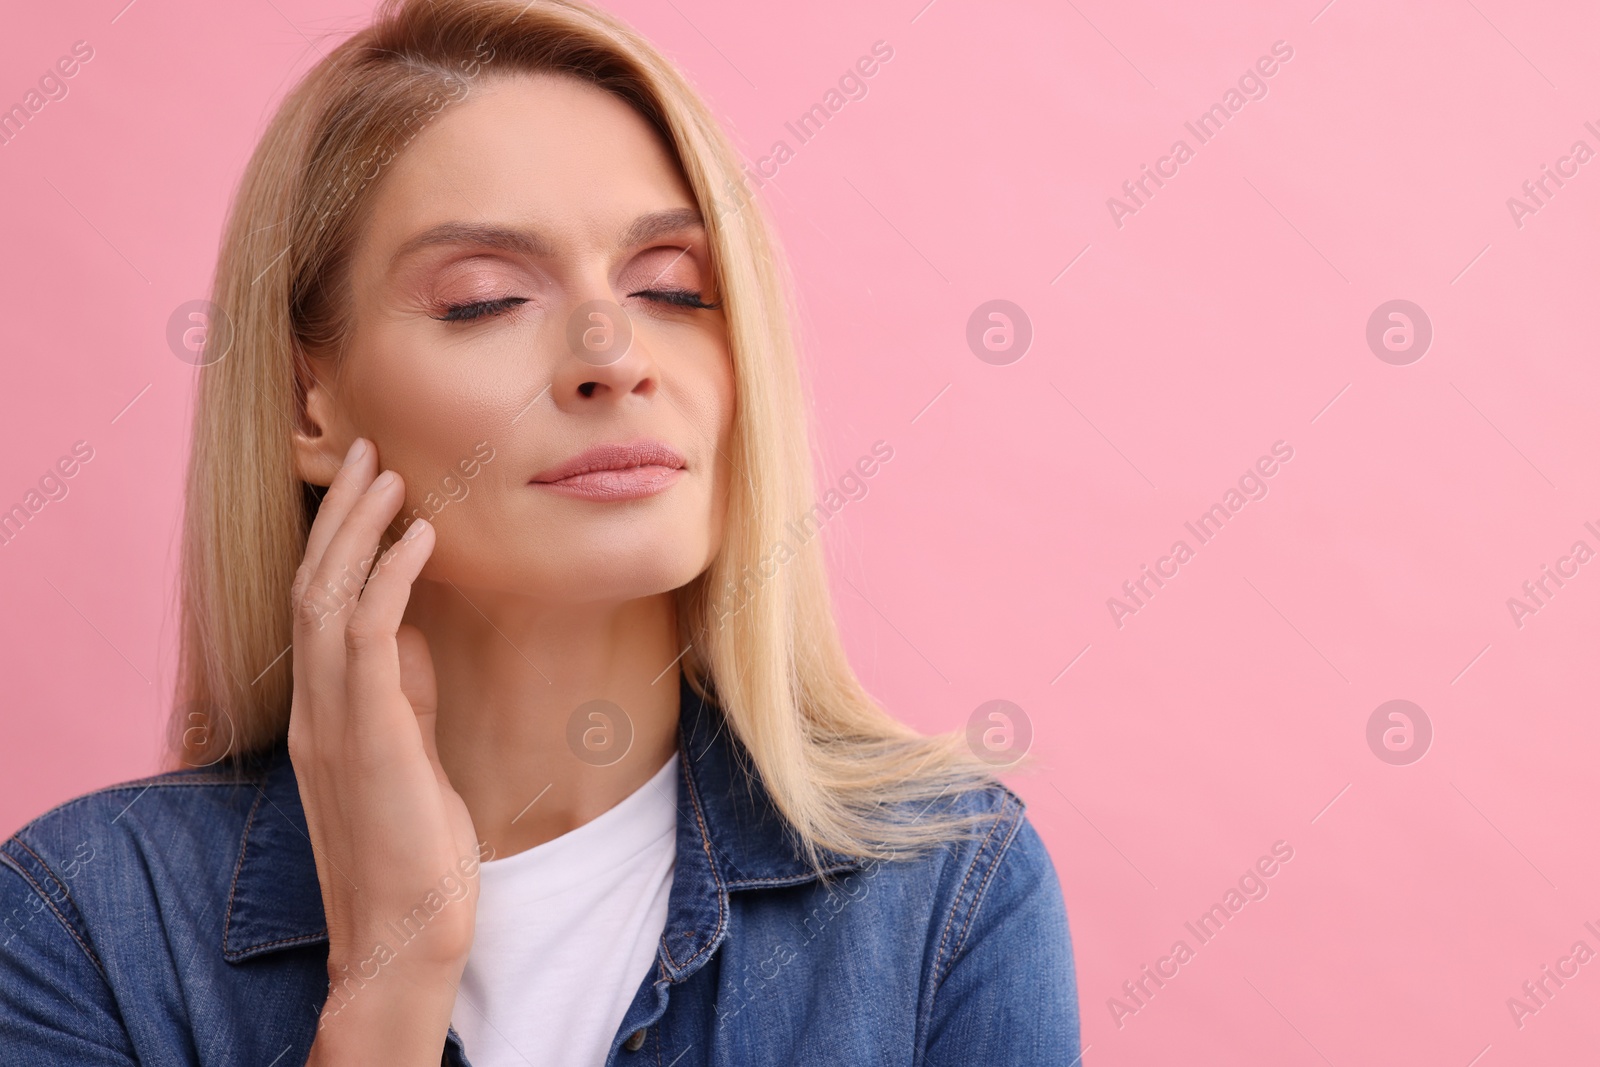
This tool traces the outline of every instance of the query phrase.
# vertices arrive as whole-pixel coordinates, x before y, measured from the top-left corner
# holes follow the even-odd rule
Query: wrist
[[[329,964],[329,991],[319,1018],[312,1063],[395,1065],[439,1062],[454,1005],[461,970],[447,967],[425,968],[395,960],[377,969]]]

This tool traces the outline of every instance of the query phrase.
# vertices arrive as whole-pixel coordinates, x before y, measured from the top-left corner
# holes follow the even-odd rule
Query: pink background
[[[797,152],[761,191],[794,258],[820,419],[818,477],[832,482],[881,438],[895,455],[826,529],[840,609],[858,670],[889,707],[921,728],[959,729],[985,700],[1013,700],[1031,720],[1039,772],[1011,777],[1055,856],[1073,925],[1088,1064],[1573,1064],[1600,1039],[1600,960],[1591,961],[1519,1029],[1506,1001],[1600,924],[1595,707],[1600,561],[1591,561],[1519,629],[1505,602],[1600,524],[1594,308],[1600,161],[1591,161],[1519,228],[1505,202],[1580,139],[1600,150],[1600,17],[1591,5],[1488,1],[1183,4],[818,1],[801,5],[631,0],[613,5],[690,73],[753,161],[781,137]],[[0,154],[0,307],[8,327],[0,425],[0,508],[12,505],[80,438],[95,456],[0,555],[5,699],[0,819],[6,832],[62,799],[154,766],[173,665],[172,586],[191,374],[163,338],[171,310],[205,294],[226,202],[264,120],[287,86],[366,15],[367,3],[106,1],[13,9],[0,42],[0,103],[11,103],[80,39],[95,56]],[[996,297],[1021,305],[1036,331],[1030,350],[1008,366],[980,361],[964,340],[969,315]],[[1432,749],[1409,766],[1383,763],[1366,743],[1367,718],[1389,699],[1413,700],[1433,723]],[[1369,315],[1393,298],[1420,304],[1435,328],[1427,354],[1404,367],[1379,360],[1364,339]],[[1209,545],[1184,529],[1280,439],[1295,453]],[[1185,930],[1279,839],[1295,854],[1209,945]],[[1281,39],[1294,53],[1208,145],[1183,129]],[[805,146],[786,128],[881,39],[895,54]],[[1106,201],[1183,136],[1196,155],[1119,229]],[[1105,602],[1182,537],[1196,555],[1119,629]],[[1182,937],[1196,956],[1119,1027],[1107,1002]]]

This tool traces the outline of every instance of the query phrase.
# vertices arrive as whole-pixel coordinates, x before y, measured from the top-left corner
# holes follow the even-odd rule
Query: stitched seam
[[[694,789],[694,781],[686,764],[683,770],[690,789],[690,802],[694,807],[694,824],[698,825],[701,836],[701,851],[706,854],[706,861],[710,866],[710,875],[719,889],[724,888],[721,874],[717,872],[717,861],[710,848],[710,834],[706,828],[706,818],[701,812],[698,789]],[[728,915],[722,904],[722,894],[717,893],[717,928],[713,931],[709,941],[682,963],[672,959],[672,967],[683,969],[703,954],[710,945],[714,944],[728,920]],[[669,949],[666,957],[673,957]]]
[[[725,883],[728,888],[772,888],[793,886],[816,880],[818,874],[808,873],[780,878],[753,878],[730,880]],[[848,863],[826,868],[822,873],[831,874],[859,870],[863,867],[858,863]]]
[[[951,961],[945,970],[945,979],[953,965],[953,958],[963,950],[968,936],[984,901],[991,881],[997,874],[1021,826],[1021,817],[1025,807],[1018,801],[1010,806],[1016,813],[1001,825],[1005,830],[1004,840],[995,846],[993,858],[987,867],[981,882],[975,891],[951,953]]]
[[[17,845],[28,853],[50,877],[52,881],[62,889],[63,896],[70,905],[73,912],[81,916],[81,912],[71,898],[70,889],[57,875],[47,862],[24,840],[19,835],[15,838]]]
[[[940,972],[944,966],[946,946],[949,942],[950,933],[969,882],[994,836],[995,832],[1005,825],[1006,811],[1011,805],[1009,799],[1004,799],[995,821],[986,835],[964,877],[946,921],[939,948],[936,954],[933,974],[935,995],[946,974]],[[991,870],[998,862],[998,858],[991,865]],[[972,910],[969,906],[968,914],[969,920]]]
[[[919,1007],[916,1025],[916,1041],[912,1063],[918,1067],[924,1062],[926,1029],[931,1018],[937,998],[946,974],[941,973],[945,951],[952,925],[973,872],[981,861],[995,832],[1004,822],[1004,816],[1011,799],[1019,799],[1007,789],[1002,793],[1002,802],[996,819],[978,848],[953,901],[942,932],[940,944],[935,956],[930,974],[932,988],[926,995],[925,1005]]]
[[[990,828],[967,870],[950,909],[942,932],[940,944],[935,956],[933,975],[936,989],[942,980],[941,969],[952,925],[969,881],[998,825],[998,820]]]
[[[1014,792],[1002,786],[1002,803],[995,822],[986,836],[964,878],[961,889],[952,905],[931,974],[932,988],[927,994],[925,1006],[919,1008],[916,1026],[916,1042],[913,1059],[914,1067],[920,1067],[924,1063],[927,1028],[932,1018],[938,995],[953,963],[941,970],[946,944],[965,889],[997,830],[1007,825],[1007,810],[1015,806],[1017,814],[1010,822],[1011,829],[1004,842],[996,851],[970,906],[955,948],[951,952],[951,961],[965,939],[967,931],[987,888],[989,878],[998,868],[1021,826],[1021,816],[1026,806]]]
[[[0,851],[0,858],[8,866],[17,871],[40,896],[67,932],[79,946],[104,980],[106,976],[104,968],[98,957],[73,926],[56,906],[54,901],[31,874],[6,853]],[[57,883],[61,884],[54,874],[38,855],[16,836],[12,840],[30,853],[44,868]]]
[[[315,943],[325,938],[325,932],[316,934],[298,935],[293,937],[255,944],[238,950],[233,950],[235,956],[251,953],[266,948],[278,946],[302,943]]]
[[[695,809],[696,821],[702,835],[702,846],[718,889],[725,891],[726,887],[717,868],[711,845],[708,827],[705,822],[697,790],[691,778],[690,785],[690,797]],[[685,966],[707,952],[720,935],[726,924],[727,918],[727,908],[723,901],[723,892],[718,892],[719,912],[717,926],[703,948],[685,962]]]
[[[244,863],[249,838],[255,818],[265,794],[265,790],[258,787],[258,794],[251,807],[241,839],[239,856],[230,886],[227,910],[224,921],[223,951],[225,956],[229,953],[228,938],[231,927],[231,918],[234,907],[237,884]]]
[[[718,871],[712,854],[708,831],[703,816],[697,790],[689,770],[689,760],[684,760],[683,767],[691,803],[694,807],[696,822],[702,836],[702,848],[705,853],[713,878],[719,890],[726,888]],[[717,925],[710,938],[695,954],[680,964],[674,958],[672,961],[675,968],[682,969],[707,952],[710,946],[715,944],[725,926],[727,919],[727,909],[723,902],[723,894],[718,892],[718,906],[719,912]],[[669,947],[666,953],[671,960],[671,951]]]
[[[998,871],[1021,825],[1020,818],[1010,823],[1011,828],[1004,841],[997,847],[994,861],[989,865],[980,884],[974,894],[972,903],[968,910],[957,945],[952,954],[959,952],[972,925],[974,918],[982,903],[990,882]]]

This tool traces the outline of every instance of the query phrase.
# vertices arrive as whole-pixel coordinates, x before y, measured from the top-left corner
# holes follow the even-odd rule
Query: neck
[[[595,818],[644,785],[676,751],[680,685],[675,608],[671,592],[622,602],[555,605],[501,592],[417,580],[404,618],[426,635],[438,683],[437,742],[441,765],[469,810],[486,858],[502,858],[551,840]]]

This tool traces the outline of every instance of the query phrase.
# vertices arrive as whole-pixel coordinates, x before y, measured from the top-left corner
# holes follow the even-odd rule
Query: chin
[[[575,603],[602,601],[625,601],[671,592],[693,581],[706,567],[705,557],[698,553],[663,553],[659,551],[652,553],[619,555],[614,553],[574,560],[551,578],[550,599]]]

